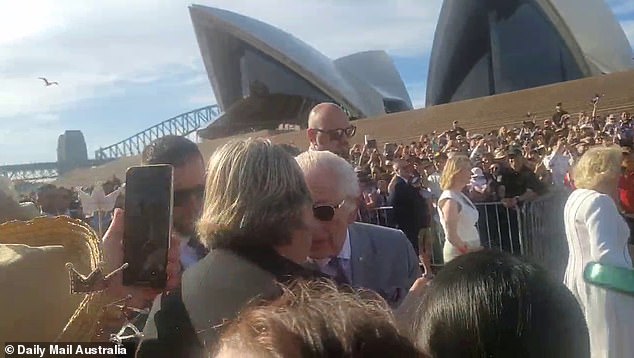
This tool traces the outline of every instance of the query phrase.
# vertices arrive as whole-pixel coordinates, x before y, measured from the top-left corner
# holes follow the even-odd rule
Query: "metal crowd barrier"
[[[389,206],[385,206],[383,207],[373,208],[369,210],[369,218],[368,222],[377,225],[383,226],[390,227],[394,228],[395,226],[393,219],[392,213],[393,207]]]
[[[563,280],[563,276],[568,255],[563,219],[563,210],[568,192],[555,192],[523,205],[517,208],[506,208],[499,202],[474,203],[479,212],[479,220],[477,224],[482,246],[486,248],[503,250],[512,254],[528,257],[533,261],[542,265],[553,274],[555,278]],[[432,233],[435,238],[432,253],[432,265],[442,265],[442,251],[444,244],[444,236],[442,228],[437,220],[432,220]],[[393,207],[382,207],[369,210],[370,223],[384,226],[395,227],[392,215]]]
[[[486,203],[476,203],[475,205],[479,212],[479,219],[477,225],[482,246],[486,248],[499,249],[506,251],[513,254],[524,254],[524,242],[521,227],[521,208],[506,208],[499,202],[488,202]]]
[[[526,256],[549,271],[556,280],[562,282],[563,280],[568,258],[568,247],[566,239],[564,223],[564,207],[569,194],[569,191],[557,191],[526,204],[523,209],[523,233],[527,245]]]

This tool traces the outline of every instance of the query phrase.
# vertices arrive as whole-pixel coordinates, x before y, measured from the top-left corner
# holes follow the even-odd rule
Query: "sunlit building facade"
[[[430,62],[426,96],[426,105],[435,105],[535,87],[543,85],[632,69],[632,51],[624,31],[604,0],[444,0],[436,31]]]
[[[211,125],[198,133],[205,138],[222,137],[247,130],[274,129],[283,123],[306,126],[308,112],[316,104],[323,101],[339,103],[352,118],[363,118],[412,109],[411,100],[403,82],[391,58],[383,51],[368,51],[333,60],[294,36],[277,28],[252,18],[228,11],[194,4],[189,10],[205,67],[217,101],[224,114]]]

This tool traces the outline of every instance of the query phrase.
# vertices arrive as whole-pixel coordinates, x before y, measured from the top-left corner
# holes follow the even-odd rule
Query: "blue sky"
[[[187,9],[191,1],[171,0],[114,0],[104,1],[48,0],[0,1],[0,164],[52,161],[56,160],[57,137],[67,129],[83,130],[91,157],[96,148],[114,143],[165,119],[215,102],[202,62]],[[429,55],[442,0],[378,0],[370,2],[358,0],[208,0],[195,3],[228,9],[259,19],[289,32],[333,58],[364,50],[383,49],[392,55],[416,106],[423,106]],[[634,39],[634,0],[608,0],[609,4],[621,23],[632,44]],[[39,80],[40,75],[60,82],[60,86],[45,88]]]

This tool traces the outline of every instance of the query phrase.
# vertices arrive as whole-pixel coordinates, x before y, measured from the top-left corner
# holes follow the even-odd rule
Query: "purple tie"
[[[345,260],[338,257],[334,257],[329,261],[328,266],[335,271],[335,275],[331,277],[337,284],[342,285],[346,285],[350,283],[347,277],[343,265]]]

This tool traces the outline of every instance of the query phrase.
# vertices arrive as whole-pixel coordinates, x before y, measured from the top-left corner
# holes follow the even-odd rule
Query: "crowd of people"
[[[634,354],[628,335],[632,328],[634,305],[625,288],[594,284],[582,277],[586,265],[595,261],[610,268],[632,269],[628,248],[629,229],[621,214],[634,199],[631,164],[623,174],[621,161],[634,162],[626,150],[632,144],[633,122],[629,115],[597,117],[595,100],[592,115],[571,116],[558,104],[552,117],[539,124],[529,113],[521,128],[506,128],[482,134],[468,132],[456,122],[446,132],[425,134],[409,145],[386,143],[382,152],[370,138],[364,146],[348,144],[357,131],[339,105],[320,103],[310,113],[306,133],[311,146],[305,151],[259,139],[234,140],[214,151],[207,166],[196,144],[183,137],[166,136],[145,147],[140,165],[167,164],[174,166],[173,221],[174,236],[167,262],[168,281],[163,291],[125,285],[117,273],[100,288],[111,303],[127,297],[126,307],[138,313],[149,309],[146,319],[135,322],[138,357],[264,356],[277,357],[460,357],[464,356],[589,357],[628,357]],[[522,204],[554,191],[574,191],[566,207],[566,231],[570,252],[565,282],[558,282],[537,265],[501,250],[485,250],[477,225],[480,214],[476,203],[497,202],[507,210],[519,210]],[[14,207],[36,206],[21,203],[6,182],[0,193],[0,218],[26,220],[30,217],[67,215],[84,219],[80,193],[49,185],[41,187],[34,199],[40,210],[19,216]],[[105,274],[123,267],[124,208],[121,192],[101,241]],[[93,341],[110,340],[130,319],[125,309],[104,315],[94,322]],[[430,260],[431,242],[444,239],[444,268],[435,273]],[[374,208],[391,207],[387,220],[393,228],[372,224]],[[105,195],[116,192],[123,184],[114,178],[101,188]],[[29,333],[14,329],[6,340],[29,341]],[[0,270],[20,260],[0,261]],[[27,310],[10,317],[32,317]],[[43,322],[51,318],[40,316],[29,322]],[[0,225],[0,253],[3,247]]]

